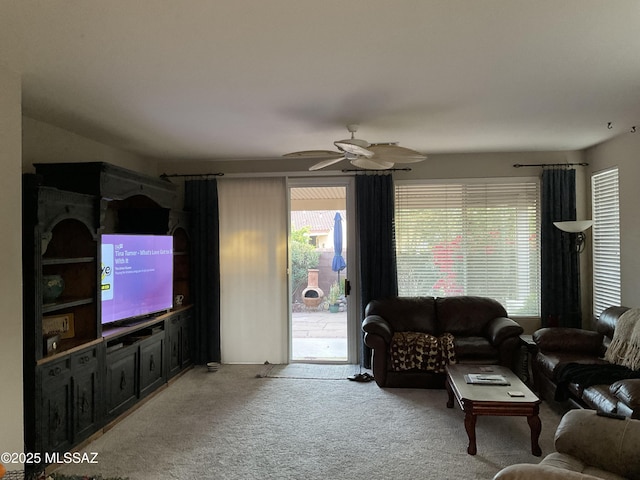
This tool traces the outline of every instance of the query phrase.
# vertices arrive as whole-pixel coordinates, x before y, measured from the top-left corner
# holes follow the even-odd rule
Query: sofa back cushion
[[[596,326],[597,331],[606,337],[606,345],[610,342],[613,337],[618,319],[629,309],[628,307],[618,306],[613,306],[604,310],[599,317]]]
[[[497,301],[491,298],[471,296],[453,296],[455,297],[436,298],[436,309],[440,332],[445,332],[453,334],[455,336],[485,336],[487,324],[494,319],[500,317],[507,317],[507,313],[504,307]]]
[[[435,299],[432,297],[390,297],[385,299],[372,300],[367,306],[365,312],[365,316],[372,315],[378,315],[386,320],[390,325],[394,332],[417,332],[433,334],[434,335],[438,333],[435,317]]]

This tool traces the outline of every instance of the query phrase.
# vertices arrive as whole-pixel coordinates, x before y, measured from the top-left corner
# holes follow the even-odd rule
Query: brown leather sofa
[[[595,385],[592,381],[571,381],[563,377],[563,366],[574,363],[597,366],[602,365],[610,365],[603,357],[613,337],[618,319],[629,308],[616,306],[607,308],[600,316],[596,323],[594,331],[571,328],[543,328],[533,333],[533,339],[539,349],[533,360],[532,369],[535,386],[539,395],[549,402],[559,402],[564,408],[586,408],[640,419],[640,378],[619,380]],[[606,375],[605,369],[602,375]]]
[[[445,298],[423,297],[391,297],[372,301],[367,305],[362,326],[365,344],[372,349],[372,367],[375,380],[379,387],[443,388],[445,376],[442,371],[431,371],[420,369],[398,370],[392,362],[390,350],[394,332],[417,332],[437,336],[447,333],[453,335],[453,341],[457,363],[498,364],[512,368],[515,354],[521,344],[519,336],[523,333],[522,327],[516,322],[508,317],[505,308],[494,299],[471,296],[457,296]]]

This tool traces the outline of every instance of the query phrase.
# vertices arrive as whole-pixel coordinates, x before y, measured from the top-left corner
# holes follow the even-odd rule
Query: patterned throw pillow
[[[418,370],[439,373],[443,373],[446,365],[456,363],[454,344],[454,338],[452,334],[446,333],[438,337],[428,334],[416,332],[395,332],[390,347],[390,353],[393,371],[397,371]]]

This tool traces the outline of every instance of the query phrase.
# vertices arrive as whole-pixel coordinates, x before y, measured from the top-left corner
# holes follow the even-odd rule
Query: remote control
[[[605,412],[601,411],[597,411],[596,414],[599,416],[616,419],[623,420],[626,418],[625,416],[613,413]]]

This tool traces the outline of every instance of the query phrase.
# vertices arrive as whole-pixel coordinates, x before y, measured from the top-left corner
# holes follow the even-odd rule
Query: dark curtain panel
[[[360,318],[364,320],[364,310],[369,301],[373,299],[397,295],[397,277],[395,247],[394,220],[394,195],[392,177],[388,175],[361,175],[356,177],[356,211],[360,252],[360,293],[361,297]],[[362,343],[362,353],[361,364],[366,368],[371,368],[371,349]]]
[[[193,180],[185,182],[185,209],[191,213],[191,263],[190,267],[192,280],[191,287],[194,300],[194,362],[202,364],[212,361],[220,362],[221,358],[220,343],[220,270],[219,247],[219,225],[217,183],[215,179]]]
[[[542,174],[541,229],[541,314],[542,326],[581,327],[579,261],[579,255],[575,248],[576,234],[563,232],[552,224],[558,221],[576,220],[575,169],[545,169]]]

